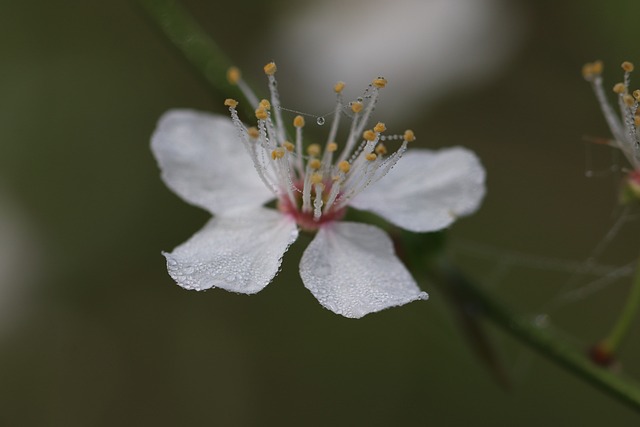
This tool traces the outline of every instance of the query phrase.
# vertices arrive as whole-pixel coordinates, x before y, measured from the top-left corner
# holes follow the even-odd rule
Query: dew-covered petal
[[[305,251],[300,264],[300,273],[304,284],[325,308],[349,318],[360,318],[367,314],[420,299],[427,299],[427,294],[420,291],[410,273],[395,255],[391,239],[380,228],[370,225],[346,222],[339,222],[321,228],[314,239]]]
[[[239,293],[252,294],[261,290],[272,280],[279,270],[283,255],[299,235],[295,222],[272,209],[258,208],[256,210],[243,212],[232,216],[218,216],[213,218],[199,231],[186,242],[176,248],[170,253],[164,253],[169,274],[179,285],[187,289],[204,290],[216,287]]]
[[[170,110],[162,116],[152,137],[151,147],[160,167],[163,179],[167,186],[186,201],[214,213],[223,213],[258,207],[274,197],[259,177],[249,155],[246,151],[231,120],[227,117],[189,110]]]
[[[396,225],[413,232],[426,232],[439,230],[448,226],[458,217],[470,214],[477,210],[485,194],[485,171],[476,155],[469,150],[458,147],[436,151],[409,149],[394,168],[387,175],[354,198],[350,205],[356,208],[373,212]]]

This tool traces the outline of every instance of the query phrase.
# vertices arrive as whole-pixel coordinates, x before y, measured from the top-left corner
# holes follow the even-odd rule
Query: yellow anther
[[[341,93],[343,90],[345,86],[345,83],[341,81],[338,81],[334,86],[334,91],[337,93]]]
[[[235,85],[236,85],[241,78],[241,73],[240,71],[237,67],[233,66],[227,70],[227,79],[230,84]]]
[[[349,172],[351,166],[350,166],[349,162],[345,160],[346,161],[341,161],[338,165],[339,170],[345,174]]]
[[[367,130],[363,132],[363,138],[368,141],[374,141],[376,138],[376,134],[374,131],[370,130]]]
[[[305,121],[303,117],[299,115],[294,118],[293,123],[294,127],[299,128],[300,128],[304,127],[305,123]]]
[[[255,110],[255,115],[257,119],[262,120],[266,120],[268,116],[267,112],[264,108],[260,107],[259,108]]]
[[[270,62],[264,66],[264,70],[265,74],[272,76],[277,70],[277,66],[276,66],[275,62]]]
[[[387,150],[385,145],[381,143],[376,146],[375,151],[378,155],[385,155],[387,154]]]
[[[584,78],[588,80],[589,79],[593,76],[592,69],[592,64],[590,63],[585,63],[582,68],[582,74]]]
[[[377,156],[375,153],[368,153],[365,157],[367,161],[372,161],[376,160]]]
[[[314,184],[318,184],[322,183],[323,179],[323,178],[322,174],[317,173],[313,173],[311,177],[311,183]]]
[[[626,72],[632,72],[634,68],[634,66],[631,62],[627,61],[626,61],[621,64],[622,69]]]
[[[331,142],[327,144],[326,151],[330,152],[334,152],[336,151],[338,147],[337,143],[333,142]]]
[[[321,165],[321,161],[317,159],[313,159],[308,162],[310,169],[316,170],[320,169]]]
[[[404,133],[403,138],[405,141],[410,142],[414,141],[416,139],[415,136],[414,132],[411,130],[406,130]]]
[[[640,90],[634,90],[633,93],[633,95],[636,100],[640,100]]]
[[[592,74],[597,75],[598,75],[602,74],[603,70],[603,62],[599,60],[595,61],[591,64],[591,70]]]
[[[363,103],[361,102],[355,102],[351,103],[351,108],[354,113],[359,113],[363,108]]]
[[[640,116],[636,116],[638,115],[634,116],[634,125],[637,126],[635,127],[640,126]]]
[[[386,86],[387,82],[387,80],[386,79],[382,77],[378,77],[372,81],[372,85],[376,87],[377,88],[383,88]]]
[[[274,149],[271,154],[273,160],[279,159],[283,157],[284,157],[285,152],[283,148],[281,147],[277,147],[279,148]]]
[[[315,144],[310,144],[307,148],[307,154],[313,157],[318,157],[321,152],[321,148],[319,144],[317,144],[313,143]]]
[[[603,63],[600,61],[596,61],[592,63],[587,63],[583,66],[582,71],[583,77],[588,80],[590,80],[597,75],[601,74],[603,70]]]
[[[373,129],[375,132],[380,133],[385,131],[386,129],[386,127],[384,123],[380,122],[378,122]]]
[[[254,139],[257,139],[260,135],[259,130],[255,127],[251,127],[247,129],[247,132],[250,137]]]
[[[271,105],[269,101],[265,99],[264,99],[260,101],[259,105],[260,107],[266,109],[264,110],[269,110],[271,109]]]
[[[622,94],[626,92],[626,88],[624,84],[622,83],[618,83],[614,85],[613,90],[614,92],[618,94]]]
[[[224,101],[224,105],[229,107],[234,108],[238,105],[238,101],[237,101],[233,99],[229,98]]]
[[[294,144],[288,141],[285,141],[282,145],[287,151],[292,152],[294,149]]]
[[[632,107],[634,104],[635,102],[634,97],[628,94],[624,94],[626,95],[623,95],[623,101],[627,107]]]

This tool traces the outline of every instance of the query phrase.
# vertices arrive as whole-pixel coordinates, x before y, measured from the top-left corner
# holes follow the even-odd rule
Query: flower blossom
[[[623,202],[640,199],[640,113],[638,109],[640,100],[640,90],[635,90],[630,93],[630,76],[635,66],[630,62],[626,61],[621,64],[624,74],[623,82],[616,83],[612,89],[617,95],[620,114],[616,113],[608,100],[603,87],[602,77],[603,65],[600,61],[592,62],[585,64],[582,71],[584,78],[591,83],[596,96],[614,139],[605,141],[608,145],[620,149],[630,164],[632,169],[626,176],[623,189],[622,198]]]
[[[416,138],[410,129],[400,135],[385,135],[386,126],[382,123],[366,128],[381,91],[388,82],[382,77],[374,79],[361,97],[345,105],[343,98],[344,82],[334,86],[337,101],[325,146],[303,143],[304,116],[293,118],[293,135],[289,141],[275,79],[276,65],[270,62],[264,69],[269,82],[270,100],[258,100],[241,78],[238,69],[229,70],[229,80],[240,88],[255,110],[257,127],[248,127],[239,119],[236,100],[226,99],[231,118],[188,110],[171,110],[161,118],[153,135],[151,145],[167,186],[189,203],[205,209],[215,215],[205,226],[187,241],[165,255],[169,274],[179,285],[187,289],[204,290],[216,287],[239,293],[252,294],[262,290],[278,273],[283,255],[298,236],[300,230],[315,233],[300,262],[300,275],[305,286],[326,309],[350,318],[359,318],[369,313],[427,298],[395,254],[391,239],[380,229],[372,225],[342,221],[348,207],[369,211],[402,228],[415,232],[435,231],[447,227],[458,217],[475,212],[484,196],[484,170],[474,153],[462,148],[433,151],[406,148]],[[335,143],[340,123],[346,117],[350,120],[348,136],[343,144]],[[275,198],[275,208],[263,206]],[[324,125],[324,117],[317,117],[317,125]]]

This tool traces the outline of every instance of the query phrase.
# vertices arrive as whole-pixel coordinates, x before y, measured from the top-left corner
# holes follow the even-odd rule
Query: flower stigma
[[[293,135],[289,137],[284,119],[275,76],[278,68],[273,61],[263,67],[269,83],[270,99],[259,99],[243,81],[239,70],[232,66],[227,74],[229,82],[238,86],[255,111],[256,127],[246,127],[237,114],[237,100],[227,99],[224,104],[229,108],[232,120],[261,180],[276,198],[279,211],[295,220],[300,228],[307,231],[314,231],[326,224],[342,219],[351,200],[390,171],[406,151],[408,143],[416,140],[413,131],[407,130],[401,135],[384,135],[387,129],[384,123],[379,122],[369,129],[367,125],[378,100],[380,90],[387,86],[387,80],[381,76],[373,79],[361,97],[345,105],[343,91],[346,86],[344,82],[337,82],[333,88],[336,95],[336,103],[328,136],[324,146],[315,143],[305,144],[304,136],[305,118],[300,113],[290,122],[293,127]],[[335,141],[342,117],[346,117],[351,121],[348,134],[342,143]],[[389,153],[385,141],[401,141],[394,152]],[[325,120],[321,117],[316,122],[324,124]]]

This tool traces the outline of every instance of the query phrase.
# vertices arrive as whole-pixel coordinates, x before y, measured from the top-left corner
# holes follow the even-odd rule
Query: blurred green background
[[[1,1],[0,6],[0,211],[0,252],[6,272],[0,287],[0,426],[206,425],[635,425],[637,414],[491,328],[489,333],[513,382],[509,391],[500,387],[471,352],[443,296],[427,283],[421,283],[432,299],[349,321],[322,308],[302,285],[296,272],[303,245],[295,245],[285,259],[282,273],[262,293],[249,297],[216,290],[203,293],[188,292],[176,286],[167,274],[161,253],[183,242],[203,225],[210,215],[181,201],[163,185],[148,144],[158,116],[169,108],[188,107],[224,113],[221,94],[213,94],[158,33],[134,2]],[[582,287],[600,276],[571,277],[571,273],[508,264],[502,271],[506,257],[535,262],[538,256],[568,261],[585,261],[615,220],[617,178],[614,173],[586,179],[585,155],[592,155],[595,170],[617,164],[607,148],[587,146],[584,135],[610,135],[588,84],[579,75],[584,61],[604,60],[607,88],[622,78],[618,65],[623,59],[639,62],[637,21],[640,3],[633,1],[522,1],[515,2],[523,37],[505,65],[484,84],[449,95],[403,121],[402,115],[393,118],[394,128],[413,127],[423,143],[434,148],[461,144],[478,152],[488,172],[488,194],[481,211],[451,228],[449,249],[462,266],[524,314],[535,316],[572,284]],[[251,80],[261,82],[261,65],[281,55],[283,47],[266,43],[297,3],[193,1],[183,2]],[[585,348],[607,334],[626,297],[629,278],[621,279],[590,296],[561,306],[549,318],[571,344]],[[638,220],[624,226],[597,262],[617,266],[631,262],[638,256]],[[640,379],[640,324],[636,321],[620,356],[622,371]],[[386,27],[383,22],[354,23],[377,37],[403,29]],[[287,71],[283,68],[278,77],[284,95],[305,91],[303,86],[287,87]],[[496,249],[474,251],[476,243]]]

